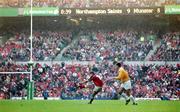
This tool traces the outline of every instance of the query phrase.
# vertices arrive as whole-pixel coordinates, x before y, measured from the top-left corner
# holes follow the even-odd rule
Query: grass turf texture
[[[94,104],[87,104],[88,102],[88,100],[58,100],[48,101],[33,100],[29,101],[25,100],[0,100],[0,112],[180,112],[180,101],[138,101],[138,105],[136,106],[131,104],[133,103],[131,102],[127,105],[126,106],[124,101],[114,100],[96,100],[92,103]]]

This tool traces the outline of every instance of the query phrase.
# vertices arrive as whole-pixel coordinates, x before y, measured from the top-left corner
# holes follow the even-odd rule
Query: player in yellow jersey
[[[126,101],[126,106],[130,101],[131,99],[133,103],[133,105],[137,105],[137,103],[136,103],[134,98],[131,94],[131,90],[132,88],[131,83],[128,72],[123,68],[121,63],[114,63],[118,68],[118,70],[117,77],[114,77],[114,79],[119,80],[121,83],[121,88],[120,93],[119,91],[120,96],[124,97]]]

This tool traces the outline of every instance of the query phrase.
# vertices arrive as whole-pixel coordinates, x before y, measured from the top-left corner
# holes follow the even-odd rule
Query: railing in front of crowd
[[[63,63],[71,65],[79,64],[84,65],[91,65],[99,63],[103,63],[101,61],[97,62],[93,61],[34,61],[34,64],[38,63],[41,64],[53,65],[54,64],[59,64]],[[180,64],[180,61],[124,61],[123,63],[127,65],[151,65],[149,64],[163,65],[167,64],[171,65],[175,65]],[[28,64],[28,62],[14,62],[17,64]],[[114,62],[111,61],[107,61],[111,64]]]

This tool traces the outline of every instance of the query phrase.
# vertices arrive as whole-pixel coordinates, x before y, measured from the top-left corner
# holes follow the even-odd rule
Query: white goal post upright
[[[33,49],[32,51],[32,45],[33,33],[32,35],[33,29],[33,24],[32,11],[32,4],[33,0],[31,0],[31,4],[30,15],[31,19],[29,20],[31,21],[30,26],[30,63],[33,63],[33,58],[32,60],[33,55],[32,57],[33,51],[32,53]],[[30,78],[31,83],[32,81],[32,66],[30,66],[31,71]]]
[[[33,0],[30,0],[31,4],[30,13],[30,19],[31,17],[30,22],[30,60],[28,64],[29,64],[30,68],[30,81],[28,85],[28,94],[27,98],[28,100],[32,100],[34,96],[34,83],[32,78],[33,64],[33,44],[32,46],[33,38],[33,21],[32,12],[33,14],[32,8],[32,4]]]
[[[28,72],[0,72],[0,74],[12,74],[10,75],[15,74],[29,74],[30,75],[29,79],[30,77],[27,90],[27,98],[28,100],[32,100],[34,96],[34,83],[32,77],[33,73],[32,75],[33,67],[33,55],[32,57],[33,53],[33,45],[32,44],[33,40],[32,42],[33,38],[33,33],[32,35],[33,31],[33,23],[32,10],[32,6],[33,0],[30,0],[31,7],[30,8],[30,38],[29,36],[30,42],[30,61],[27,63],[24,64],[28,64],[29,68],[30,66],[30,71]]]

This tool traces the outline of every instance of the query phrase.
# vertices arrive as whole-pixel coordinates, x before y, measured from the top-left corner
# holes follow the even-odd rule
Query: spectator
[[[44,100],[47,100],[49,96],[48,94],[48,90],[44,90],[42,94],[42,95],[44,98]]]
[[[61,96],[64,99],[86,99],[90,97],[89,95],[93,92],[91,89],[83,89],[77,90],[74,84],[83,81],[84,79],[88,79],[89,75],[89,71],[94,65],[78,65],[80,64],[72,65],[66,65],[62,68],[59,64],[53,64],[52,66],[46,65],[36,64],[33,70],[33,79],[35,83],[35,97],[43,97],[43,90],[47,90],[50,97],[57,97]],[[178,94],[177,89],[178,85],[177,80],[179,80],[178,72],[179,68],[178,66],[166,65],[138,65],[134,66],[128,65],[127,66],[128,71],[132,80],[132,86],[134,86],[132,91],[135,97],[144,98],[159,98],[163,96],[170,98],[178,98]],[[0,83],[1,91],[0,89],[1,96],[6,96],[6,98],[16,96],[22,96],[23,89],[26,89],[28,78],[29,80],[29,75],[22,75],[0,75]],[[102,99],[112,99],[116,97],[116,92],[119,86],[117,82],[113,81],[107,81],[104,86],[101,94],[98,95],[97,98]],[[103,80],[107,79],[107,77],[116,76],[115,71],[110,63],[103,62],[95,65],[98,71],[99,77]],[[149,69],[146,72],[145,70],[142,76],[141,72],[143,72],[142,67],[145,66]],[[89,88],[94,88],[91,83],[85,85]]]
[[[80,38],[78,42],[74,44],[71,48],[67,49],[63,54],[63,58],[67,59],[68,60],[89,61],[94,61],[94,60],[98,61],[107,60],[111,60],[111,61],[117,58],[119,60],[131,60],[135,61],[144,60],[147,55],[149,52],[153,47],[152,42],[147,40],[143,41],[140,41],[140,35],[135,31],[127,31],[103,32],[99,32],[101,31],[97,32],[98,33],[93,32],[87,36],[85,37],[87,38]],[[147,34],[144,36],[148,36],[150,34]]]
[[[85,7],[89,8],[106,7],[152,7],[157,6],[172,5],[176,4],[176,0],[150,0],[152,1],[146,0],[107,0],[109,1],[105,0],[55,0],[51,1],[47,0],[34,0],[33,2],[33,6],[36,7],[55,7],[72,8],[85,8]],[[10,0],[8,1],[1,1],[0,3],[0,7],[30,7],[30,2],[26,0],[22,1],[14,0]]]
[[[180,37],[179,38],[180,33],[178,32],[171,32],[173,33],[168,33],[164,35],[163,34],[163,39],[162,39],[160,47],[156,50],[155,55],[153,55],[150,59],[150,60],[157,61],[179,61],[180,59],[180,49],[179,51],[180,47],[179,49],[180,43],[179,39]]]

